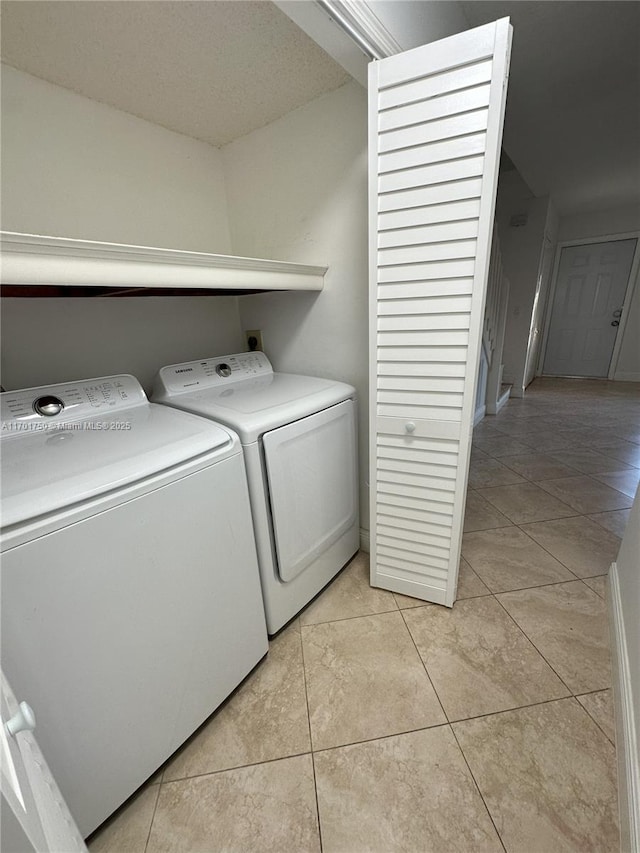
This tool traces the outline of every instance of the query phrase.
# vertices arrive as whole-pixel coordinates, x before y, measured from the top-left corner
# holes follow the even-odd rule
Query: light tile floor
[[[638,384],[538,379],[524,400],[512,400],[496,418],[486,418],[475,430],[457,605],[451,610],[369,587],[367,555],[361,553],[305,611],[271,643],[269,656],[190,740],[90,841],[91,853],[152,853],[185,851],[375,853],[437,853],[491,851],[514,853],[616,853],[618,847],[614,733],[606,607],[606,572],[617,550],[640,473],[640,397]]]

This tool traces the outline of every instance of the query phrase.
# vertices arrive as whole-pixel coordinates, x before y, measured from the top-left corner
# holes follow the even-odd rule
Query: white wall
[[[597,237],[640,230],[640,205],[633,205],[569,216],[560,217],[558,232],[558,241],[565,241],[590,237]]]
[[[560,218],[558,241],[582,240],[591,237],[601,237],[634,232],[640,232],[640,205],[633,205]],[[614,379],[624,381],[640,381],[640,282],[636,281],[631,283],[632,295]]]
[[[9,230],[77,238],[227,253],[230,247],[221,154],[212,147],[164,129],[8,67],[2,67],[2,228]],[[2,384],[9,389],[120,372],[132,372],[148,387],[153,374],[162,364],[243,349],[236,297],[199,297],[195,298],[144,298],[4,299],[2,314]]]
[[[277,370],[329,377],[353,384],[358,390],[360,419],[361,523],[368,528],[367,449],[367,104],[365,91],[357,83],[349,83],[336,91],[319,98],[275,122],[224,147],[223,151],[233,253],[301,262],[329,265],[323,292],[316,294],[270,294],[240,298],[242,327],[262,329],[265,349]]]
[[[137,377],[148,393],[159,366],[246,349],[240,331],[236,297],[198,297],[92,298],[8,298],[2,300],[2,385],[8,390],[119,373],[131,373]]]
[[[229,241],[222,164],[219,152],[208,145],[167,130],[7,66],[2,66],[2,228],[7,230],[86,239],[223,253],[229,252]]]

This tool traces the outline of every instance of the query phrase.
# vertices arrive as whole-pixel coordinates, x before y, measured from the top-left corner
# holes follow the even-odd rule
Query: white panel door
[[[611,361],[637,241],[633,238],[585,245],[564,247],[561,252],[543,370],[546,375],[592,377],[607,377]]]
[[[455,598],[496,192],[512,31],[507,18],[371,64],[369,81],[370,263],[370,402],[371,584],[451,607]]]

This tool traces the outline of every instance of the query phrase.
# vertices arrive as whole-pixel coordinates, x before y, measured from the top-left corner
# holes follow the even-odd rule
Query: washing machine
[[[355,389],[348,384],[314,377],[274,372],[266,355],[260,351],[223,356],[163,367],[156,378],[151,400],[211,418],[239,433],[244,451],[268,631],[272,635],[284,626],[328,583],[359,549],[359,534],[356,417]]]
[[[17,694],[35,709],[38,742],[84,837],[90,833],[151,775],[219,705],[267,652],[268,643],[242,449],[236,434],[211,422],[167,407],[150,404],[135,377],[123,375],[2,393],[2,528],[0,533],[2,601],[2,667]]]

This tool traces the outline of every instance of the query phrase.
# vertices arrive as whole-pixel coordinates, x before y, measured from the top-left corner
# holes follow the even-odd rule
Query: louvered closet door
[[[491,24],[376,62],[370,65],[369,88],[371,414],[371,584],[451,607],[455,599],[469,457],[507,83],[511,28],[507,18]]]

